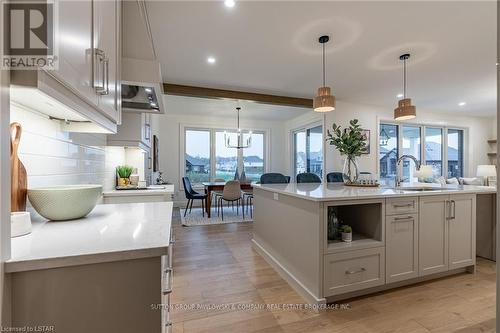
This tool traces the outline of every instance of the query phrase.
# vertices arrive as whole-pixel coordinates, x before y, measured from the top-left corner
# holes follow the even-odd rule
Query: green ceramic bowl
[[[35,210],[42,216],[47,219],[55,221],[78,219],[86,216],[93,210],[102,194],[102,185],[67,185],[65,186],[60,186],[30,189],[28,191],[28,198]]]

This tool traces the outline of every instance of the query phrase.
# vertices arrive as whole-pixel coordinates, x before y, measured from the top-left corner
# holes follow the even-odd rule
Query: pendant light
[[[402,54],[399,58],[403,63],[403,98],[398,101],[398,106],[394,110],[394,120],[407,120],[412,119],[416,117],[416,107],[413,105],[411,105],[411,99],[406,97],[407,85],[407,72],[406,61],[410,58],[410,54]]]
[[[250,131],[247,133],[248,137],[245,143],[243,143],[243,138],[244,134],[241,129],[240,126],[240,115],[241,107],[237,107],[236,109],[237,113],[237,132],[236,143],[232,143],[231,140],[230,136],[228,136],[226,130],[224,133],[224,138],[225,146],[228,148],[243,149],[251,147],[252,139],[252,132]]]
[[[335,97],[331,93],[331,88],[326,86],[325,58],[325,45],[329,40],[329,36],[326,35],[319,37],[319,43],[321,43],[323,48],[322,56],[323,62],[323,86],[318,89],[318,93],[316,97],[315,97],[313,101],[313,105],[314,111],[319,112],[329,112],[335,110]]]

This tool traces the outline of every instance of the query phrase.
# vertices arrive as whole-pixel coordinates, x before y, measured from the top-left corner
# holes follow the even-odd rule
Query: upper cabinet
[[[13,102],[46,113],[49,117],[60,119],[66,130],[70,131],[115,133],[121,118],[121,0],[72,1],[56,0],[58,13],[56,17],[58,25],[56,39],[59,45],[58,66],[57,70],[21,71],[17,70],[11,72],[11,94]],[[35,96],[30,100],[25,97],[30,95]],[[39,105],[48,105],[41,109]],[[58,108],[59,103],[63,106]]]
[[[92,20],[93,10],[92,1],[70,1],[58,0],[57,2],[59,13],[59,37],[58,41],[59,45],[59,64],[58,69],[49,73],[62,81],[71,89],[95,105],[98,103],[98,97],[95,93],[93,85],[93,75],[92,71],[93,65],[92,49],[93,45],[92,35],[93,27]]]
[[[113,119],[118,121],[120,119],[121,93],[121,84],[120,80],[121,64],[121,45],[120,41],[121,3],[117,0],[107,0],[105,1],[94,1],[94,14],[93,18],[94,34],[93,38],[94,60],[94,76],[95,90],[98,96],[98,105],[100,109]]]

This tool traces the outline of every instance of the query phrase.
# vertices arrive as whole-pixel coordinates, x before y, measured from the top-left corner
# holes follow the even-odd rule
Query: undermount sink
[[[428,187],[405,187],[396,188],[397,190],[408,191],[423,192],[430,191],[436,191],[449,190],[448,188],[444,188]]]

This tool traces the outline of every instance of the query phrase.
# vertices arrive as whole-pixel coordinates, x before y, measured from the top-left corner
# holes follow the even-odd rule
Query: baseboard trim
[[[298,293],[310,304],[326,304],[326,298],[318,298],[305,286],[290,272],[284,267],[280,264],[278,260],[263,247],[254,237],[252,240],[252,246],[278,273],[294,290]]]

